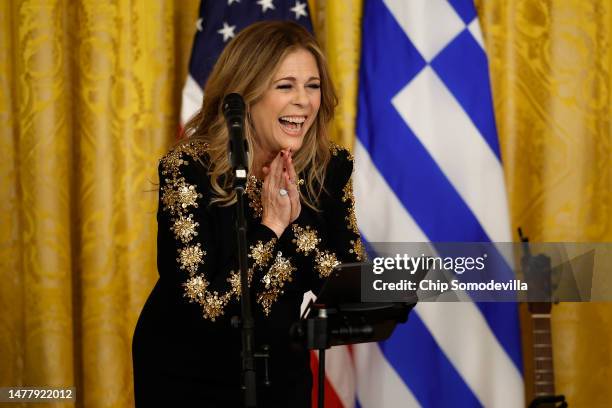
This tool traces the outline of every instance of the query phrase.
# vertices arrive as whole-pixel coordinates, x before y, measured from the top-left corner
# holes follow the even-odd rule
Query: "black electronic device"
[[[311,301],[303,314],[301,319],[292,329],[294,337],[305,343],[306,347],[319,352],[318,394],[318,406],[322,408],[324,403],[325,350],[332,346],[354,344],[386,340],[391,335],[397,324],[406,322],[410,311],[416,304],[415,302],[361,302],[361,278],[362,268],[368,269],[368,264],[353,263],[340,265],[334,269],[320,290],[316,301]]]

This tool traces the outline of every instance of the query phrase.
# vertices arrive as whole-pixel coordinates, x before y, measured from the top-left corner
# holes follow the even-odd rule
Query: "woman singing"
[[[304,292],[318,289],[337,264],[362,260],[363,250],[355,219],[351,177],[353,162],[348,151],[329,142],[326,128],[333,116],[336,98],[324,56],[312,35],[299,25],[287,22],[261,22],[244,29],[224,49],[206,84],[202,109],[185,127],[186,138],[163,157],[159,163],[158,257],[159,278],[141,313],[133,339],[135,397],[137,407],[156,406],[165,401],[173,406],[230,407],[242,405],[241,380],[241,331],[231,326],[232,317],[240,315],[240,289],[235,224],[236,199],[227,149],[228,133],[221,106],[225,95],[236,92],[243,96],[246,106],[245,130],[250,149],[247,214],[250,287],[255,323],[255,350],[269,346],[269,386],[263,386],[264,366],[258,362],[258,407],[309,407],[312,382],[308,351],[293,342],[289,334],[290,325],[297,321]]]

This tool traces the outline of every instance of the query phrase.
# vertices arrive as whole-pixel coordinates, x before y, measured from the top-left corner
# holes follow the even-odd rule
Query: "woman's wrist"
[[[264,225],[273,231],[274,231],[277,236],[277,238],[280,238],[286,227],[279,223],[273,222],[269,220],[262,220],[262,224]]]

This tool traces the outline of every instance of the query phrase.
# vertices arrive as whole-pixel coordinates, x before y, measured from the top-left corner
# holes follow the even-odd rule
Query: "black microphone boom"
[[[223,103],[223,113],[227,123],[229,136],[228,149],[231,166],[234,171],[237,180],[246,181],[246,177],[248,170],[248,144],[244,132],[245,105],[242,96],[237,93],[232,93],[225,96]]]

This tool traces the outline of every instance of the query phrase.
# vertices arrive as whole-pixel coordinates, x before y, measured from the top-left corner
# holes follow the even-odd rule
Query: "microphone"
[[[242,96],[237,93],[231,93],[224,97],[222,106],[224,115],[228,128],[229,137],[228,144],[229,159],[232,168],[235,172],[236,180],[245,183],[248,170],[248,144],[244,132],[245,105]]]

